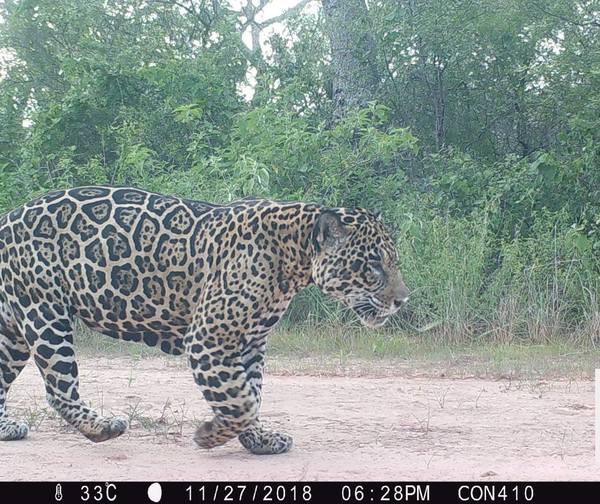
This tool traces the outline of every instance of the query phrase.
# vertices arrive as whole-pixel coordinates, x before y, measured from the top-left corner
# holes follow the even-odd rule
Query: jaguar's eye
[[[367,266],[367,276],[371,281],[375,281],[380,280],[385,278],[385,274],[382,264],[377,262],[370,262]]]
[[[382,265],[379,263],[373,263],[369,264],[370,269],[376,274],[379,275],[383,275],[384,272],[383,271]]]

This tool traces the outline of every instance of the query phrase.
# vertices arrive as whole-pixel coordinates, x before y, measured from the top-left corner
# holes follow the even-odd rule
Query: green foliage
[[[600,8],[599,1],[527,0],[369,1],[368,18],[377,48],[377,80],[369,107],[350,111],[340,121],[332,118],[332,81],[327,28],[321,12],[298,13],[284,21],[282,30],[264,34],[262,50],[245,46],[241,35],[247,19],[228,2],[135,2],[131,0],[8,0],[0,4],[0,213],[52,188],[94,183],[127,184],[198,199],[226,201],[249,195],[314,201],[329,205],[359,206],[381,211],[398,239],[402,270],[415,295],[397,323],[405,329],[436,332],[449,341],[478,338],[549,340],[563,337],[597,342],[600,232]],[[310,290],[293,303],[290,322],[327,319],[347,323],[350,317]]]
[[[471,338],[481,338],[505,342],[531,340],[544,343],[564,338],[574,341],[593,341],[597,336],[589,331],[590,314],[597,313],[597,293],[600,286],[596,257],[588,241],[579,231],[568,226],[569,218],[565,211],[538,219],[527,237],[500,239],[495,235],[491,221],[485,216],[466,218],[452,218],[433,215],[417,219],[409,215],[398,243],[407,283],[414,288],[413,299],[402,324],[418,328],[434,327],[446,340],[461,341]]]

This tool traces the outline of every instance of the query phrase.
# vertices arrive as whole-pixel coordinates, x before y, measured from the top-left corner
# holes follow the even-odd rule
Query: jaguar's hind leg
[[[28,425],[23,422],[18,422],[11,419],[7,416],[6,409],[6,400],[9,388],[26,364],[30,356],[30,352],[25,340],[15,328],[0,320],[0,440],[17,440],[25,438],[28,433]]]
[[[78,370],[73,347],[73,333],[71,321],[63,316],[50,320],[37,319],[36,323],[25,327],[25,336],[31,347],[35,362],[39,369],[45,382],[47,398],[50,405],[70,424],[82,433],[87,438],[95,442],[105,441],[121,435],[126,430],[127,422],[119,418],[104,418],[81,401],[78,390]]]

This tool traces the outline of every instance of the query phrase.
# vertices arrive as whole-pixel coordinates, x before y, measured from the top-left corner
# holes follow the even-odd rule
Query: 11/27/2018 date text
[[[190,485],[186,487],[187,502],[196,503],[229,502],[252,502],[297,503],[320,502],[323,497],[332,498],[341,503],[368,502],[428,502],[430,498],[430,490],[429,485],[409,484],[373,484],[365,485],[349,484],[337,486],[336,491],[332,487],[328,487],[326,496],[315,490],[311,485],[299,483],[272,484],[261,483],[216,484]]]
[[[209,486],[205,485],[189,485],[186,489],[186,493],[188,498],[188,502],[198,503],[209,502],[292,502],[307,503],[313,499],[312,490],[311,485],[294,484],[278,484],[274,485],[265,483],[243,484],[214,484]]]

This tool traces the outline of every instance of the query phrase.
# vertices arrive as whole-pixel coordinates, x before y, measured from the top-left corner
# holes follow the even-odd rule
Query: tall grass
[[[516,238],[504,241],[495,238],[489,222],[484,218],[470,220],[435,216],[425,220],[402,216],[394,227],[401,230],[397,239],[400,269],[411,292],[409,303],[393,322],[395,330],[416,333],[427,333],[440,341],[451,343],[489,342],[500,343],[565,343],[595,347],[600,345],[600,309],[598,295],[600,284],[598,264],[591,249],[578,247],[571,228],[558,220],[532,231],[527,238]],[[288,323],[309,326],[324,322],[334,325],[353,323],[353,316],[312,289],[306,291],[295,299],[288,315]]]

